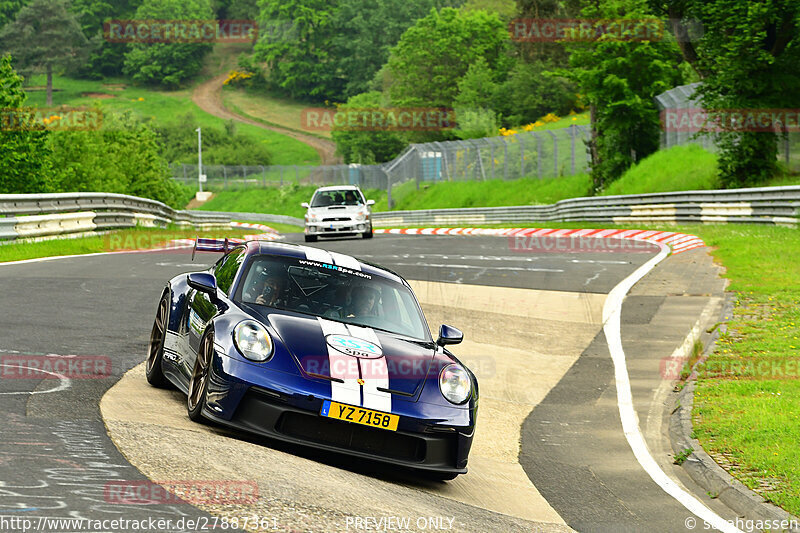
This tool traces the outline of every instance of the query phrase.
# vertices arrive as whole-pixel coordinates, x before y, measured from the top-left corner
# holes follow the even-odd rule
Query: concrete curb
[[[800,533],[800,519],[775,506],[734,478],[714,461],[702,447],[698,440],[693,438],[692,413],[694,393],[696,385],[696,366],[707,358],[713,348],[720,331],[717,327],[707,340],[707,346],[700,360],[696,363],[686,384],[677,397],[676,404],[669,421],[669,434],[673,452],[677,456],[691,448],[692,452],[681,465],[686,472],[698,485],[711,494],[716,494],[719,500],[746,520],[776,525],[772,530]],[[725,317],[732,316],[733,300],[731,293],[726,293],[726,298],[720,318],[721,323]],[[690,342],[685,344],[690,352],[694,343],[694,339]],[[789,524],[784,528],[779,528],[777,524]],[[688,360],[689,352],[683,355]],[[707,330],[707,324],[702,331]]]

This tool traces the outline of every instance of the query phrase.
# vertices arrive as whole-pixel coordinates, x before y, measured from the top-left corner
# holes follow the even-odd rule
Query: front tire
[[[209,330],[202,339],[190,380],[187,397],[187,410],[189,418],[195,422],[203,422],[204,418],[202,414],[202,409],[206,402],[210,369],[212,363],[214,346],[214,337],[213,330]]]
[[[317,242],[317,236],[315,235],[309,235],[307,234],[303,237],[305,238],[305,242]]]
[[[373,229],[371,225],[370,226],[368,230],[362,234],[363,239],[371,239],[373,236]]]
[[[163,372],[162,365],[166,334],[169,321],[170,301],[169,290],[164,292],[160,301],[153,327],[151,332],[148,355],[146,362],[146,379],[150,385],[161,388],[165,388],[169,386],[169,382]]]

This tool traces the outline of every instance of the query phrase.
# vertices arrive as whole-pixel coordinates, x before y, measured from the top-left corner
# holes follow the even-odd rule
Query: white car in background
[[[372,238],[373,232],[371,217],[371,207],[375,202],[371,200],[366,200],[360,189],[356,186],[341,185],[318,188],[313,195],[310,203],[305,202],[300,205],[307,209],[305,217],[305,242],[315,242],[320,237],[362,234],[362,238]]]

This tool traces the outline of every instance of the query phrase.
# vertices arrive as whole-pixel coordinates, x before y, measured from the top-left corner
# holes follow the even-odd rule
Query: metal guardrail
[[[300,226],[304,226],[304,220],[300,218],[284,215],[279,215],[260,213],[227,212],[209,211],[200,211],[198,210],[191,213],[199,213],[211,215],[224,216],[228,217],[233,220],[238,220],[254,222],[279,223]]]
[[[175,210],[158,201],[126,195],[110,193],[54,193],[50,194],[30,194],[0,195],[0,240],[11,240],[19,238],[42,237],[126,228],[138,226],[161,227],[171,224],[184,228],[210,229],[230,226],[230,217],[218,214]]]
[[[564,200],[551,205],[399,211],[373,213],[373,224],[377,227],[386,227],[399,225],[447,225],[540,222],[552,221],[567,222],[571,221],[617,223],[643,222],[652,223],[681,223],[688,222],[721,223],[739,222],[796,225],[800,217],[800,186],[775,187],[660,193],[636,195],[588,197]]]

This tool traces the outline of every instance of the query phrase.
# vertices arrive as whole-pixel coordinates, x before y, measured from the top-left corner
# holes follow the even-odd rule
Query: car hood
[[[388,386],[382,386],[387,393],[417,399],[435,355],[435,344],[431,342],[413,341],[401,336],[367,327],[350,327],[340,322],[309,316],[271,312],[263,315],[272,326],[303,372],[313,377],[330,380],[340,378],[371,380],[385,385],[388,377]]]
[[[314,207],[308,208],[308,213],[324,216],[334,216],[344,214],[346,215],[355,214],[364,210],[366,206],[362,205],[349,206],[339,205],[332,205],[334,206],[318,207]]]

